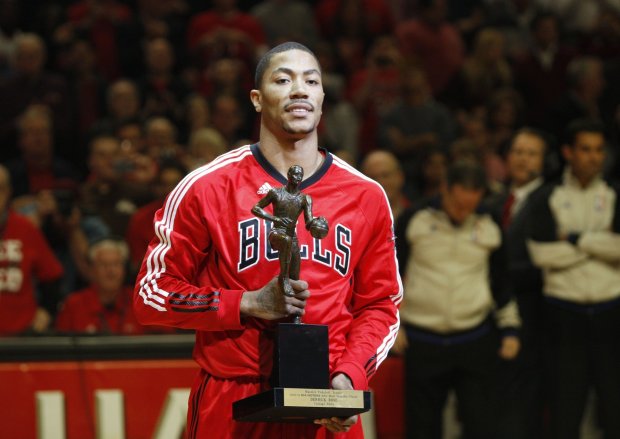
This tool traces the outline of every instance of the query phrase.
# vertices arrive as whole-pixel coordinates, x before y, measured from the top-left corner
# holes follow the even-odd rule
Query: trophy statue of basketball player
[[[278,283],[282,293],[288,296],[293,296],[294,292],[288,279],[298,280],[300,272],[300,251],[296,231],[297,219],[303,210],[306,227],[314,238],[322,239],[327,235],[329,228],[327,220],[323,217],[312,217],[312,200],[310,196],[299,191],[299,185],[303,178],[304,172],[302,166],[294,165],[289,168],[287,175],[288,182],[286,186],[271,189],[252,209],[253,215],[273,222],[273,226],[268,238],[272,248],[279,252],[280,270],[278,278]],[[273,203],[273,216],[263,209]],[[300,316],[295,316],[294,323],[300,323]]]

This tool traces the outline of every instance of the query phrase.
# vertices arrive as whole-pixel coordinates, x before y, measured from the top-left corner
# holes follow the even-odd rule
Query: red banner
[[[175,439],[183,437],[189,391],[199,367],[191,360],[129,360],[119,361],[17,362],[0,364],[0,438],[29,439]],[[387,358],[371,383],[375,400],[376,436],[383,439],[403,437],[402,362],[399,358]]]
[[[187,395],[199,367],[191,360],[134,360],[128,361],[89,361],[8,363],[0,364],[0,437],[22,439],[50,438],[83,439],[112,437],[134,439],[150,439],[174,432],[183,432],[187,407]]]

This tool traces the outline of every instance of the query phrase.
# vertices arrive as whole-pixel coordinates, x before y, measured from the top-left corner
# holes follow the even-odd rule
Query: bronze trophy
[[[296,315],[291,323],[278,323],[275,332],[273,367],[270,382],[272,389],[233,403],[233,418],[238,421],[255,422],[286,422],[311,423],[316,419],[335,417],[344,418],[370,410],[370,392],[366,391],[330,389],[328,325],[303,324],[300,316]],[[298,280],[300,272],[300,251],[296,233],[297,218],[303,211],[306,227],[314,238],[322,239],[329,233],[328,221],[323,217],[313,217],[311,196],[299,192],[298,187],[303,178],[303,169],[296,164],[287,171],[288,182],[286,186],[273,189],[252,208],[252,214],[274,223],[268,238],[271,245],[279,253],[280,271],[277,282],[283,295],[294,295],[289,279]],[[273,204],[273,216],[263,209]]]

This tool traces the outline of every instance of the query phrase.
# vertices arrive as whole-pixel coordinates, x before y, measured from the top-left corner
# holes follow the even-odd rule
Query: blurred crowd
[[[134,320],[129,299],[137,270],[153,233],[152,217],[172,188],[189,172],[232,148],[256,141],[258,117],[249,100],[256,60],[271,46],[293,39],[312,48],[321,62],[325,100],[319,132],[320,145],[383,184],[401,231],[400,242],[414,244],[407,228],[419,210],[412,209],[440,195],[452,165],[466,160],[484,170],[484,189],[469,207],[490,206],[499,227],[512,188],[561,177],[580,160],[564,150],[579,143],[579,133],[601,133],[603,154],[596,172],[610,178],[620,174],[620,1],[616,0],[140,0],[0,0],[0,277],[0,335],[55,333],[116,334],[169,333],[169,329],[144,327]],[[519,299],[528,344],[538,337],[540,304],[529,296]],[[454,174],[450,184],[477,191],[466,171]],[[521,237],[521,259],[527,259],[524,241],[537,235],[529,229]],[[404,319],[416,335],[416,311]],[[537,268],[560,269],[545,260]],[[575,120],[590,123],[567,131]],[[400,259],[405,281],[409,261]],[[402,338],[396,348],[405,349]]]

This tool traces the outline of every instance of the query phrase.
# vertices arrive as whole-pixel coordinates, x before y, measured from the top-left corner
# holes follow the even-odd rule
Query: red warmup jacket
[[[261,153],[256,144],[239,148],[190,173],[172,192],[154,218],[155,237],[149,246],[138,277],[134,297],[135,312],[141,322],[147,324],[161,324],[196,330],[195,359],[208,376],[226,380],[266,380],[271,370],[271,345],[264,333],[272,330],[276,323],[254,318],[241,318],[239,309],[242,292],[260,288],[279,273],[278,254],[270,248],[267,237],[272,224],[254,216],[250,210],[271,188],[285,185],[287,180],[273,168]],[[313,239],[305,228],[302,215],[299,220],[297,230],[301,256],[301,279],[308,281],[311,295],[307,303],[304,323],[327,324],[329,328],[330,373],[343,372],[351,378],[356,389],[367,389],[369,380],[393,344],[399,327],[398,306],[403,295],[395,254],[392,216],[386,196],[380,186],[328,152],[322,151],[326,158],[320,169],[301,183],[300,189],[313,198],[313,216],[326,216],[330,226],[329,234],[323,240]]]

